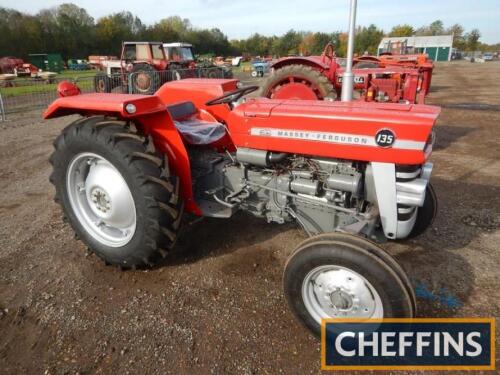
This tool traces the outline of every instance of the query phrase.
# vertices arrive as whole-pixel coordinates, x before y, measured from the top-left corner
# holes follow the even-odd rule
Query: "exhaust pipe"
[[[352,101],[353,96],[354,76],[352,72],[354,44],[356,22],[357,0],[350,0],[350,7],[349,26],[348,39],[347,56],[346,67],[342,79],[342,84],[341,101],[346,102]]]

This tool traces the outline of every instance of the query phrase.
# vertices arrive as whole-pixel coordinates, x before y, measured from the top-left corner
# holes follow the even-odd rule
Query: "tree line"
[[[86,58],[90,55],[120,55],[121,41],[155,41],[170,42],[179,41],[192,43],[197,54],[210,54],[226,56],[248,54],[254,56],[284,56],[292,54],[320,54],[328,42],[334,42],[337,55],[344,56],[347,48],[347,34],[339,31],[330,33],[291,30],[281,36],[266,36],[256,33],[245,39],[229,40],[225,34],[217,28],[203,29],[194,27],[189,20],[176,16],[165,18],[151,25],[145,25],[137,16],[125,11],[108,15],[95,20],[86,10],[69,3],[48,9],[44,9],[36,14],[27,14],[12,9],[0,8],[0,57],[9,55],[25,58],[31,53],[60,53],[65,58]],[[371,54],[376,54],[378,45],[382,37],[387,36],[436,35],[454,34],[454,47],[463,50],[493,50],[500,49],[500,45],[489,46],[481,43],[479,30],[475,29],[467,32],[459,23],[446,28],[441,20],[418,28],[406,24],[394,26],[388,34],[375,25],[361,26],[357,29],[355,45],[356,52],[360,54],[366,51]]]

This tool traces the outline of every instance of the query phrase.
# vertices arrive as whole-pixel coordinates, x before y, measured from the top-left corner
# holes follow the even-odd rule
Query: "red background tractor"
[[[359,99],[367,101],[394,102],[406,101],[413,103],[424,103],[429,88],[433,65],[423,57],[414,58],[399,56],[383,56],[379,58],[372,56],[363,56],[355,59],[353,68],[355,84],[354,88]],[[273,66],[273,72],[263,84],[261,94],[269,98],[318,99],[334,99],[340,97],[342,85],[342,74],[344,73],[343,60],[336,57],[333,44],[329,43],[320,56],[295,57],[287,57],[279,60]]]
[[[111,92],[113,88],[120,86],[124,87],[124,92],[127,92],[130,86],[133,93],[144,94],[152,94],[165,82],[182,78],[190,71],[192,72],[191,76],[195,76],[195,65],[192,59],[184,59],[174,54],[168,56],[162,42],[124,42],[122,45],[122,51],[120,60],[106,60],[102,62],[102,68],[106,71],[95,76],[95,91],[107,93]]]
[[[14,57],[5,57],[0,59],[0,74],[15,74],[20,77],[23,76],[30,76],[34,77],[38,73],[39,69],[35,66],[29,63],[25,63],[24,60]]]

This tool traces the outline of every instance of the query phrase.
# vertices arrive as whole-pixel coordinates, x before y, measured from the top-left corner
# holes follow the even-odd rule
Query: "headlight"
[[[136,106],[134,104],[130,103],[125,106],[125,111],[130,114],[134,114],[136,111]]]

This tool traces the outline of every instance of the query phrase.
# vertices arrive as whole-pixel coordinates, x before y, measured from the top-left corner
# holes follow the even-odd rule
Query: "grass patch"
[[[55,92],[56,90],[57,84],[35,84],[33,85],[28,85],[9,87],[4,87],[0,88],[0,92],[3,98],[9,97],[13,97],[25,95],[34,95],[42,93]]]
[[[72,71],[68,70],[58,74],[55,78],[56,82],[52,83],[48,83],[41,79],[28,78],[24,77],[14,79],[13,81],[4,82],[13,86],[1,87],[0,85],[0,93],[4,98],[28,95],[35,95],[53,92],[55,93],[58,82],[65,80],[75,81],[78,86],[84,92],[92,91],[94,86],[93,79],[97,72],[96,70],[78,71]]]
[[[66,70],[58,74],[57,78],[72,78],[70,79],[80,78],[91,77],[95,76],[98,72],[98,70],[86,70],[80,71]]]

